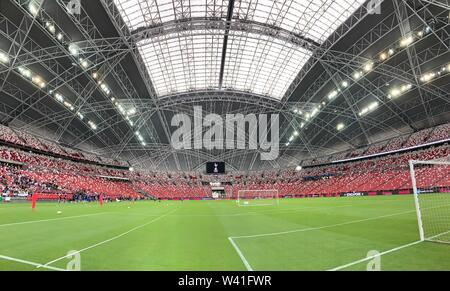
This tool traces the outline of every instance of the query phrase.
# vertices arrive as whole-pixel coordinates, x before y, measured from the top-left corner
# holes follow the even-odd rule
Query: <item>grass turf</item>
[[[419,240],[413,196],[403,196],[390,196],[280,200],[280,206],[248,207],[237,207],[236,201],[208,201],[126,202],[105,204],[101,209],[97,204],[73,204],[39,203],[35,212],[31,211],[29,204],[0,204],[0,255],[43,264],[65,256],[69,250],[81,250],[81,270],[246,270],[245,265],[228,238],[231,237],[253,270],[328,270],[364,258],[370,250],[385,251]],[[450,270],[450,245],[424,242],[381,256],[381,270]],[[0,257],[0,270],[47,270],[23,263],[11,261]],[[365,270],[367,261],[342,269],[347,270]],[[49,264],[54,267],[64,268],[69,260],[64,258]]]

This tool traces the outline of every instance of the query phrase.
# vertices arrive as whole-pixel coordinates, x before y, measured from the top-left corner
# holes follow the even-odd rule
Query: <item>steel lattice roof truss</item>
[[[187,31],[144,40],[138,44],[140,52],[146,64],[150,76],[159,96],[202,89],[218,89],[223,37],[216,35],[207,35],[203,33],[194,31]]]
[[[352,1],[343,0],[305,1],[284,0],[270,1],[239,0],[235,1],[203,0],[177,1],[167,0],[114,0],[128,28],[133,32],[148,28],[160,26],[163,32],[165,24],[205,19],[226,22],[226,27],[212,27],[208,29],[180,31],[157,35],[138,41],[138,46],[155,89],[159,97],[183,92],[208,89],[223,89],[243,91],[267,96],[281,100],[297,74],[312,55],[311,51],[297,44],[272,36],[240,30],[239,24],[243,22],[252,22],[264,27],[276,28],[300,36],[312,44],[320,45],[351,15],[361,6],[364,0]]]
[[[295,77],[311,55],[311,52],[293,44],[266,36],[237,31],[231,31],[228,48],[229,52],[225,65],[225,72],[224,87],[274,97],[280,100]]]

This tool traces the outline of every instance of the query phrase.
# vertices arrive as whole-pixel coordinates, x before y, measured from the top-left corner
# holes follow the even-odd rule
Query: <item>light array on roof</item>
[[[259,35],[234,29],[234,25],[243,20],[283,29],[302,36],[312,42],[322,43],[346,20],[358,9],[365,0],[350,1],[346,0],[302,1],[265,1],[235,0],[228,45],[226,51],[223,85],[219,80],[223,42],[225,30],[211,29],[203,31],[182,31],[163,35],[140,41],[138,46],[157,94],[161,96],[195,90],[223,88],[233,90],[245,91],[281,99],[296,76],[311,55],[309,51],[298,46],[279,40],[275,37]],[[226,19],[229,1],[219,0],[211,2],[200,0],[191,0],[181,13],[172,0],[163,0],[151,2],[146,0],[113,0],[129,29],[133,31],[145,27],[152,27],[170,22],[193,18],[200,19]]]
[[[437,69],[436,70],[430,71],[421,76],[420,81],[426,83],[431,81],[435,79],[444,75],[448,75],[450,72],[450,63]]]
[[[78,45],[72,43],[72,44],[69,45],[68,49],[69,51],[72,55],[77,57],[79,55],[80,51],[80,49]]]
[[[389,48],[385,51],[379,54],[378,60],[371,60],[366,63],[359,69],[353,72],[352,77],[354,82],[356,82],[365,75],[373,71],[374,67],[386,61],[400,51],[410,45],[414,42],[424,37],[431,32],[431,28],[426,25],[424,29],[414,32],[409,36],[400,40],[397,45]],[[328,105],[326,101],[331,102],[335,99],[345,90],[354,83],[349,80],[343,80],[340,84],[340,88],[337,88],[329,92],[321,103],[324,106]],[[420,79],[423,82],[429,82],[436,78],[445,74],[450,73],[450,63],[433,71],[431,71],[423,75]],[[392,99],[399,97],[409,91],[414,87],[410,84],[401,85],[403,86],[391,88],[387,94],[387,98]],[[301,129],[305,126],[306,122],[311,122],[314,117],[320,112],[321,106],[314,108],[310,113],[304,113],[296,107],[293,112],[302,115],[305,122],[301,122],[300,129]],[[362,109],[358,114],[360,117],[364,116],[378,108],[379,104],[376,100]],[[292,134],[285,146],[289,146],[296,137]]]
[[[46,23],[45,21],[45,26],[50,33],[54,35],[56,32],[56,28],[54,24],[52,22],[48,21]]]
[[[18,67],[17,71],[22,75],[22,77],[26,79],[36,86],[43,90],[46,86],[45,80],[40,76],[36,74],[32,71],[29,69],[25,67]],[[56,101],[57,101],[63,105],[64,107],[73,112],[75,109],[74,105],[65,97],[60,93],[53,90],[49,90],[48,93],[49,95],[54,97]],[[75,113],[77,114],[76,115],[80,120],[84,120],[84,115],[80,112],[79,111]],[[88,123],[92,129],[93,128],[91,124],[88,121]],[[96,130],[96,125],[95,128]]]
[[[126,109],[124,105],[114,96],[113,95],[110,99],[110,100],[117,110],[122,116],[125,120],[130,126],[130,127],[134,127],[135,124],[132,118],[137,112],[137,111],[134,107]],[[112,91],[106,83],[100,80],[101,76],[98,72],[94,71],[91,75],[93,79],[97,81],[98,84],[100,89],[106,96],[110,96],[114,94],[113,93]]]
[[[36,21],[41,23],[44,28],[59,42],[67,47],[66,48],[72,56],[77,57],[81,54],[81,50],[78,45],[71,43],[66,43],[66,36],[52,20],[39,18],[39,9],[43,0],[31,0],[25,4],[25,8],[32,16],[36,17]],[[46,81],[39,75],[35,73],[29,68],[23,66],[16,69],[23,77],[42,90],[44,90],[47,86]],[[59,92],[55,92],[55,89],[50,89],[46,92],[51,96],[68,110],[74,113],[76,117],[82,121],[85,119],[84,113],[75,110],[75,106],[64,96]],[[87,69],[91,66],[91,62],[83,58],[77,58],[78,61],[81,68]],[[92,130],[96,130],[98,128],[95,122],[88,120],[87,123]]]
[[[44,79],[40,76],[36,74],[34,76],[33,74],[32,80],[31,78],[32,83],[41,88],[45,88],[46,87],[46,83]]]
[[[69,101],[65,101],[63,102],[64,106],[65,106],[71,110],[72,111],[74,111],[75,108],[74,107]]]
[[[345,124],[343,123],[338,123],[336,127],[336,128],[338,131],[342,131],[345,127]]]
[[[10,60],[8,54],[0,50],[0,63],[5,64],[9,64]]]
[[[76,43],[72,43],[62,30],[57,26],[53,20],[47,19],[43,19],[43,17],[39,17],[39,11],[42,1],[43,0],[31,0],[25,4],[25,9],[33,15],[52,36],[65,47],[81,68],[89,72],[91,76],[98,84],[101,92],[103,92],[107,97],[114,94],[113,93],[109,86],[101,79],[101,75],[92,68],[94,64],[87,58],[79,57],[84,52]],[[135,108],[129,108],[126,110],[117,102],[115,97],[111,97],[111,101],[127,123],[132,127],[134,126],[134,122],[132,118],[137,112]],[[21,67],[17,69],[24,77],[32,81],[36,85],[43,89],[46,85],[45,81],[40,76],[36,75],[30,70],[27,68]],[[54,92],[54,90],[49,90],[49,95],[53,95],[55,99],[69,110],[74,112],[75,108],[71,102],[68,99],[58,92]],[[87,123],[92,130],[97,130],[98,126],[94,121],[88,119]],[[74,113],[80,120],[84,120],[85,118],[84,114],[79,111]],[[73,65],[77,65],[74,62]]]
[[[60,32],[56,35],[56,37],[58,41],[63,42],[64,40],[64,34]]]
[[[83,67],[85,69],[89,68],[91,64],[90,64],[89,60],[81,58],[79,60],[81,67]]]
[[[109,89],[108,85],[104,84],[106,83],[100,82],[99,83],[100,88],[106,95],[110,95],[111,94],[111,90]]]
[[[414,37],[410,35],[411,36],[404,37],[404,38],[400,40],[400,47],[406,47],[413,43],[414,41]]]
[[[62,103],[63,103],[65,98],[59,93],[55,93],[54,97],[55,97],[56,100]]]
[[[400,38],[400,40],[392,46],[383,51],[378,54],[378,59],[369,62],[363,65],[361,69],[358,69],[353,72],[352,77],[354,81],[357,81],[365,75],[373,71],[374,67],[386,61],[392,57],[397,53],[411,45],[415,42],[418,41],[428,35],[432,30],[430,26],[426,26],[422,29],[417,31],[412,32],[408,35],[404,37]]]
[[[369,62],[365,64],[363,68],[365,72],[369,72],[373,70],[374,64],[373,62]]]
[[[45,81],[40,75],[36,74],[29,69],[25,67],[19,67],[17,70],[22,76],[36,86],[42,89],[46,87],[46,83]]]
[[[91,128],[91,129],[96,130],[97,130],[97,125],[92,121],[88,121],[88,123]]]
[[[367,114],[377,109],[379,105],[379,102],[377,101],[373,101],[375,102],[372,102],[367,106],[362,109],[359,113],[359,116],[362,116]]]
[[[307,123],[312,121],[321,111],[327,104],[332,102],[335,99],[346,89],[350,86],[350,81],[344,80],[339,83],[340,87],[329,92],[323,100],[318,105],[314,106],[310,112],[304,112],[300,109],[296,108],[293,109],[293,113],[300,115],[304,121],[301,122],[299,128],[302,129],[306,126]],[[290,138],[288,143],[284,144],[288,147],[300,133],[298,131],[294,131]]]
[[[327,97],[328,97],[329,100],[331,100],[335,99],[338,95],[340,91],[339,89],[335,90],[334,90],[329,93]],[[347,84],[346,82],[345,84]]]
[[[359,69],[354,71],[352,75],[353,81],[356,82],[365,75],[373,71],[374,67],[386,61],[400,51],[429,34],[432,30],[430,26],[425,26],[422,30],[416,31],[406,37],[400,39],[397,44],[380,53],[378,56],[378,60],[372,60],[366,63]],[[335,99],[345,90],[350,86],[354,84],[349,80],[343,80],[340,84],[340,88],[337,88],[329,92],[327,96],[321,104],[325,107],[327,105],[326,98],[329,103]],[[428,82],[444,74],[450,73],[450,64],[448,64],[437,70],[429,72],[423,75],[420,80],[423,82]],[[309,113],[303,113],[299,108],[294,108],[294,113],[301,115],[305,121],[300,124],[300,129],[304,128],[307,122],[311,122],[314,117],[320,112],[321,106],[317,106]],[[399,87],[393,87],[387,95],[388,99],[393,99],[402,95],[409,91],[414,87],[410,84],[406,84]],[[379,101],[374,101],[362,109],[358,114],[361,117],[377,109],[379,105]],[[292,134],[285,146],[289,146],[296,137]],[[341,123],[336,127],[338,131],[345,129],[345,125]]]
[[[33,73],[28,69],[24,67],[19,67],[18,70],[21,75],[27,79],[31,80]]]
[[[412,85],[410,84],[406,84],[399,87],[393,87],[389,92],[388,98],[391,99],[396,98],[402,95],[408,91],[412,89]]]
[[[378,56],[378,60],[372,60],[367,62],[359,69],[354,71],[352,75],[353,81],[356,82],[365,75],[373,71],[376,66],[386,61],[401,50],[424,37],[431,32],[430,26],[426,26],[421,30],[414,32],[408,36],[403,38],[395,45],[382,52]],[[340,88],[337,88],[329,92],[321,103],[324,106],[328,105],[326,101],[331,102],[335,99],[345,90],[350,86],[353,85],[352,80],[343,80],[340,84]],[[429,82],[436,78],[445,74],[450,73],[450,63],[433,71],[431,71],[423,75],[420,79],[423,82]],[[391,88],[387,94],[387,98],[392,99],[399,97],[409,91],[414,87],[410,84],[401,85],[403,86]],[[305,126],[306,122],[311,122],[314,117],[320,112],[321,106],[315,108],[309,113],[303,113],[299,108],[294,108],[294,113],[301,115],[305,121],[301,123],[300,128],[301,129]],[[376,101],[361,109],[358,115],[361,117],[375,110],[380,104]],[[285,146],[289,146],[296,137],[292,134]],[[337,127],[339,131],[345,129],[339,123]]]
[[[30,0],[27,8],[30,13],[34,16],[37,16],[39,12],[39,9],[43,0]]]
[[[141,142],[142,146],[146,146],[146,143],[143,137],[139,131],[136,131],[135,134],[139,141]]]

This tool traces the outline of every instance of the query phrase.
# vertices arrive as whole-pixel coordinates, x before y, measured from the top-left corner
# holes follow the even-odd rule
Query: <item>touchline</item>
[[[171,145],[175,150],[190,149],[205,149],[210,150],[217,149],[221,150],[226,149],[241,149],[260,150],[261,160],[275,160],[279,154],[279,114],[270,114],[270,129],[268,126],[268,114],[226,114],[225,121],[219,114],[209,114],[203,117],[203,111],[201,106],[194,106],[193,123],[190,116],[186,114],[178,114],[174,115],[171,121],[171,127],[178,127],[173,133],[171,137]]]

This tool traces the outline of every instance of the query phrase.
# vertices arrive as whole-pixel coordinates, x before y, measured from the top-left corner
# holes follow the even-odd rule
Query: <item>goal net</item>
[[[238,190],[237,204],[240,206],[266,206],[277,205],[279,204],[278,195],[278,190]]]
[[[435,241],[437,242],[450,243],[450,160],[448,157],[440,160],[422,161],[410,161],[410,171],[415,200],[418,222],[420,236],[421,240]]]

